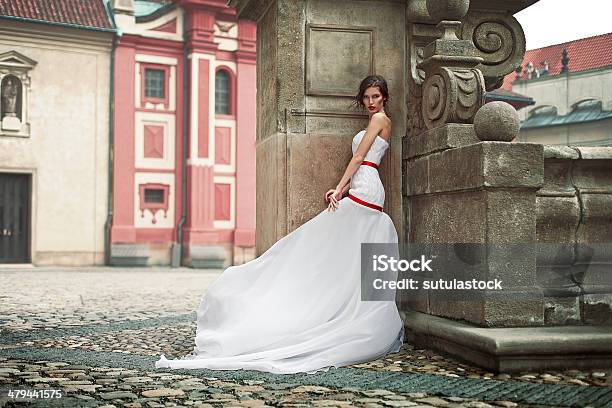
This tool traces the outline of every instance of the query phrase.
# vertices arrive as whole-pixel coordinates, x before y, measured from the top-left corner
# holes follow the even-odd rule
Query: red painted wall
[[[120,38],[115,56],[115,86],[114,93],[115,115],[114,132],[113,223],[111,229],[111,242],[117,244],[167,244],[168,249],[178,239],[176,227],[182,215],[182,174],[183,150],[195,146],[196,152],[188,152],[188,157],[196,157],[196,162],[187,161],[187,209],[183,240],[185,246],[225,244],[251,248],[255,246],[255,103],[255,24],[250,22],[236,22],[234,9],[226,8],[223,0],[182,0],[177,3],[180,12],[185,11],[184,23],[188,39],[184,42],[125,33]],[[174,140],[174,168],[138,168],[136,155],[137,131],[137,112],[153,115],[157,113],[174,115],[175,130],[171,136]],[[135,193],[136,174],[146,174],[147,180],[159,175],[161,179],[173,174],[174,192],[165,189],[174,208],[172,228],[138,227],[134,215],[136,207],[140,208],[144,205]],[[144,82],[136,96],[136,55],[151,57],[169,57],[177,60],[174,84],[175,88],[175,109],[170,109],[169,93],[161,100],[151,102],[164,104],[162,110],[137,105],[137,95],[141,101],[145,100]],[[231,115],[210,115],[210,94],[215,89],[208,76],[217,69],[227,69],[231,78]],[[238,51],[221,51],[214,39],[215,19],[235,22],[238,26]],[[150,151],[143,156],[148,160],[160,159],[160,151],[168,151],[165,145],[160,145],[159,135],[160,129],[153,123],[143,142]],[[231,133],[226,124],[211,125],[216,131],[211,134],[210,121],[231,120],[235,129],[235,158],[231,158]],[[139,63],[142,76],[146,67],[163,69],[166,73],[166,92],[169,92],[169,67],[148,61]],[[161,23],[156,32],[172,34],[174,29],[180,29],[178,22],[175,18],[168,23]],[[232,217],[230,210],[234,206],[233,227],[215,228],[215,221],[228,222]],[[191,118],[194,114],[198,118],[197,132],[192,131]],[[198,58],[196,66],[198,81],[194,80],[192,58]],[[234,162],[235,172],[216,167],[229,165]],[[188,135],[187,146],[183,146],[183,131],[186,127]],[[188,88],[187,100],[188,106],[184,106],[184,85]],[[209,138],[214,138],[215,149],[209,150]],[[230,185],[225,183],[228,177],[233,180],[233,195]],[[194,91],[197,97],[197,107],[192,105]],[[188,66],[188,76],[184,78],[184,63]],[[183,61],[184,48],[190,57]],[[183,117],[183,109],[187,109],[187,121]],[[215,182],[215,177],[224,177],[223,181]],[[153,179],[151,185],[164,183]],[[162,213],[156,213],[156,219],[162,219]],[[217,60],[216,66],[211,65],[211,59]]]

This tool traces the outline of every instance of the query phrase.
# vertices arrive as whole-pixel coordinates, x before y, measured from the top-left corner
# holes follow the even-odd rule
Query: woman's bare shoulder
[[[391,123],[391,119],[383,112],[377,112],[372,115],[371,122],[384,125],[390,125]]]
[[[390,130],[392,126],[392,123],[390,118],[383,112],[376,112],[376,113],[372,115],[371,122],[372,123],[383,128],[383,129]]]

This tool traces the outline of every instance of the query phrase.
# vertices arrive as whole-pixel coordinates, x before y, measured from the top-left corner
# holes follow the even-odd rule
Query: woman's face
[[[380,90],[377,86],[373,86],[366,89],[364,93],[362,101],[369,114],[371,115],[382,110],[384,105],[384,98]]]

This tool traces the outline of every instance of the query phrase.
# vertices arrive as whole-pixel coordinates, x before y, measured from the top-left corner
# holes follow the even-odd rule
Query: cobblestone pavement
[[[255,407],[268,406],[447,407],[516,407],[571,406],[612,407],[612,371],[585,372],[574,370],[540,373],[497,374],[484,371],[431,351],[418,349],[406,343],[399,352],[383,359],[315,374],[276,375],[254,371],[172,370],[155,370],[154,363],[160,353],[177,358],[192,351],[195,331],[195,311],[206,288],[221,272],[189,269],[143,268],[37,268],[33,269],[0,269],[0,406],[82,406],[86,407],[245,406]],[[8,397],[8,390],[30,390],[31,398],[17,399]],[[63,397],[44,399],[41,391],[36,398],[36,390],[61,390]]]

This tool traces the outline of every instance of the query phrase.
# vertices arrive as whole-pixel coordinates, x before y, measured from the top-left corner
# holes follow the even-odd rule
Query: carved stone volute
[[[525,37],[522,28],[513,14],[532,4],[536,0],[509,0],[493,4],[488,0],[407,0],[408,63],[410,71],[407,81],[408,130],[407,135],[414,136],[429,128],[446,123],[470,123],[472,114],[479,108],[480,92],[470,93],[480,82],[480,78],[484,79],[485,89],[491,91],[501,86],[504,77],[519,68],[525,51]],[[435,66],[466,70],[456,77],[460,82],[451,82],[447,71],[441,70],[436,80],[432,79],[429,84],[429,96],[425,98],[426,67],[428,72],[427,78],[434,76]],[[453,113],[453,99],[463,113]],[[456,97],[447,93],[449,87],[458,89]],[[477,64],[473,65],[473,57],[481,58]],[[480,76],[471,69],[481,71]],[[450,102],[451,110],[445,109]],[[443,105],[444,96],[449,97]],[[475,102],[475,106],[465,106]],[[458,39],[451,38],[455,33]],[[429,58],[430,66],[425,62]],[[466,42],[472,43],[471,48]]]
[[[462,26],[461,38],[472,41],[475,46],[477,56],[484,60],[476,67],[483,73],[488,91],[496,89],[500,86],[505,76],[516,70],[521,65],[525,52],[525,37],[521,25],[510,13],[498,13],[474,11],[469,12]]]
[[[457,38],[457,33],[463,24],[458,20],[465,17],[469,6],[469,0],[427,0],[427,8],[430,16],[443,19],[438,23],[439,37],[424,48],[424,60],[416,66],[423,70],[426,78],[422,86],[423,97],[421,110],[425,126],[430,129],[450,123],[472,123],[475,115],[484,102],[485,83],[482,73],[476,67],[484,61],[482,57],[477,56],[477,50],[470,40]]]

